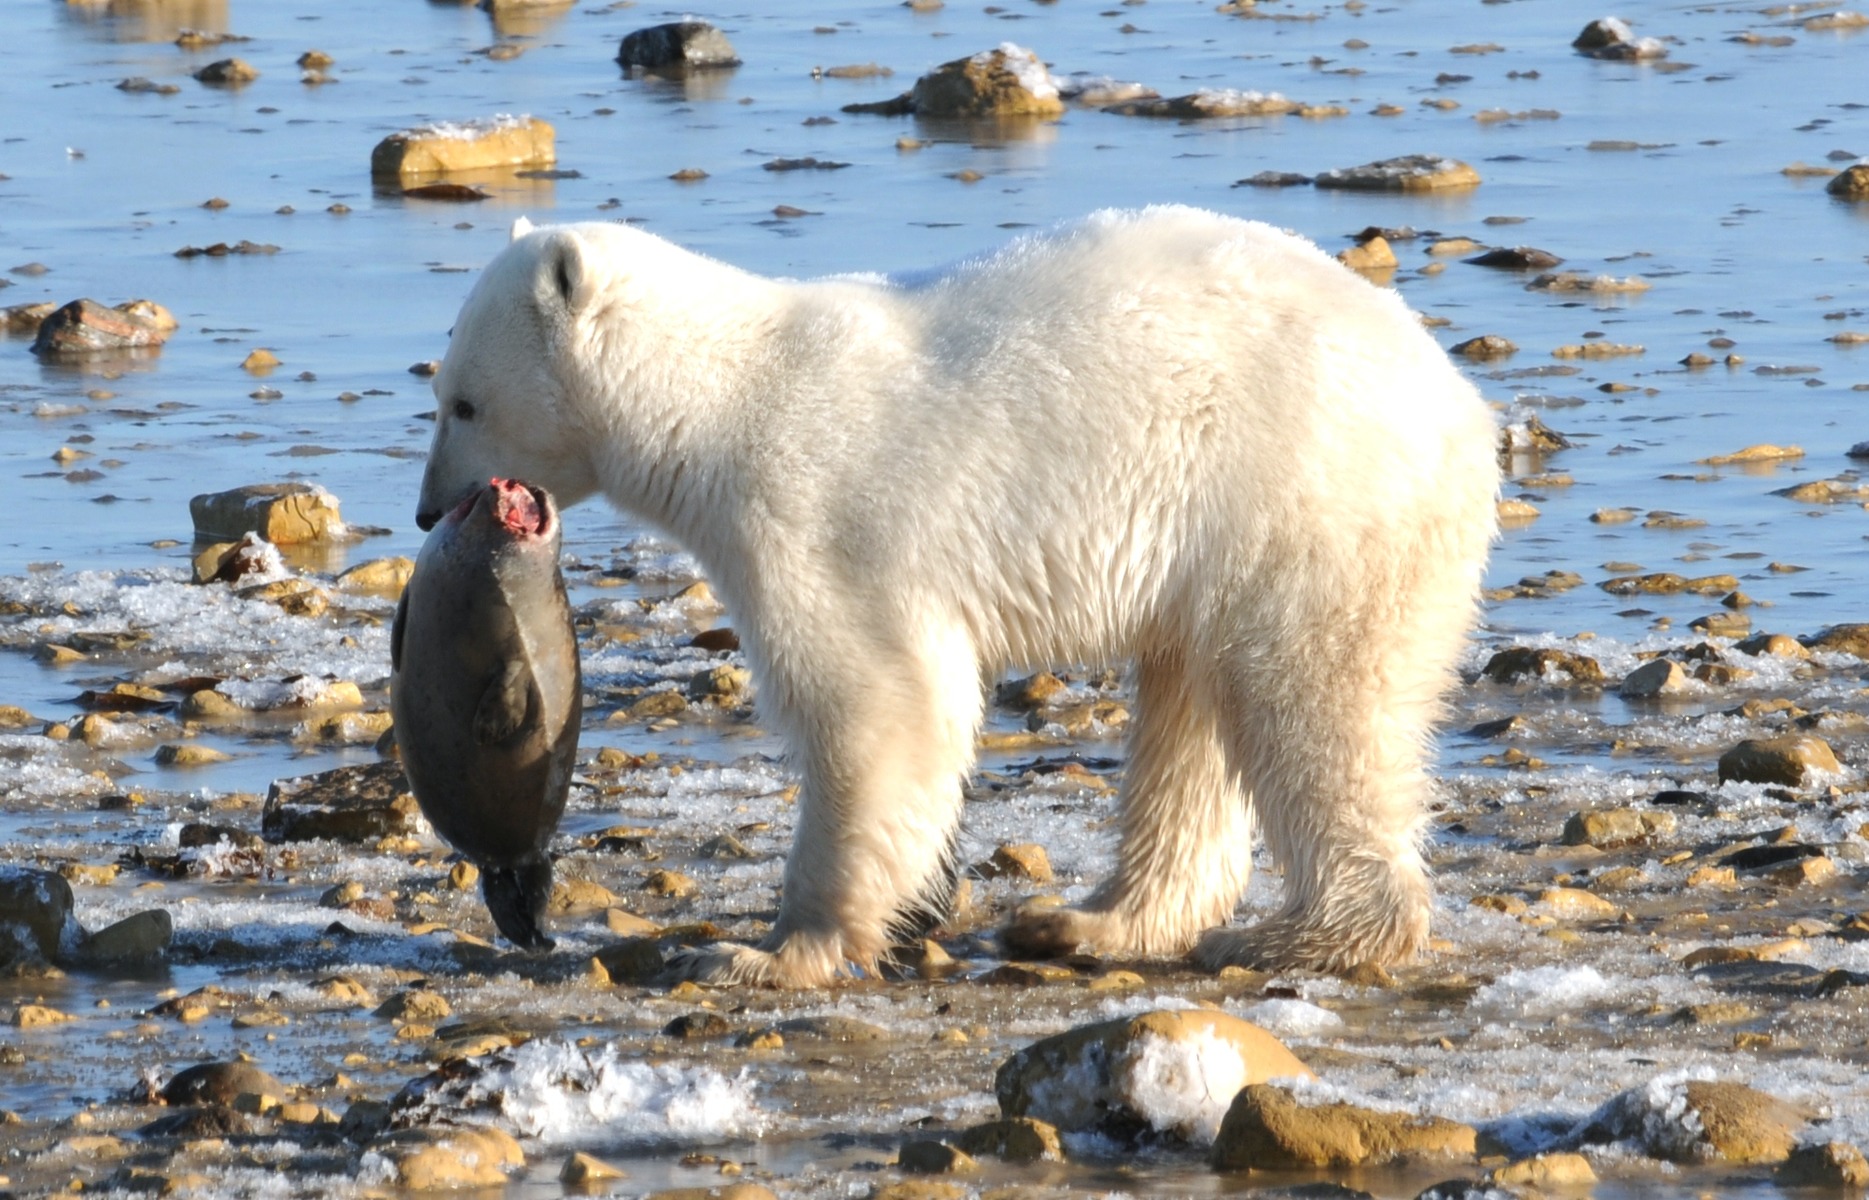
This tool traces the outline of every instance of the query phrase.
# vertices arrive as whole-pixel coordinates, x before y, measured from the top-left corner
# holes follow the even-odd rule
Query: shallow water
[[[1634,569],[1739,575],[1755,628],[1801,634],[1864,617],[1865,511],[1856,503],[1811,507],[1769,493],[1851,470],[1845,451],[1869,435],[1869,349],[1825,340],[1869,328],[1869,210],[1780,171],[1795,161],[1839,167],[1869,150],[1868,33],[1805,31],[1797,13],[1748,4],[1623,9],[1640,33],[1670,40],[1666,65],[1590,61],[1567,45],[1590,12],[1559,5],[1261,5],[1255,18],[1219,14],[1210,2],[954,4],[931,14],[845,0],[711,12],[747,60],[737,71],[679,82],[625,79],[612,60],[623,33],[676,15],[645,5],[581,3],[507,24],[461,4],[378,0],[338,7],[139,1],[18,6],[8,17],[9,70],[0,79],[0,303],[150,297],[175,311],[182,328],[158,354],[75,367],[36,362],[22,337],[0,340],[0,451],[16,517],[0,529],[0,592],[71,628],[151,624],[151,648],[62,670],[39,665],[22,635],[0,657],[0,700],[49,719],[74,715],[76,692],[138,675],[338,673],[382,705],[388,602],[356,599],[342,621],[309,622],[213,604],[188,590],[189,495],[254,482],[308,478],[339,496],[348,522],[387,531],[293,564],[318,573],[420,545],[412,514],[433,399],[409,365],[438,357],[473,272],[504,244],[510,220],[624,219],[747,268],[783,276],[928,267],[1092,208],[1173,200],[1266,220],[1340,249],[1365,225],[1415,228],[1393,281],[1447,344],[1494,332],[1520,345],[1515,357],[1470,371],[1511,420],[1532,412],[1576,444],[1511,474],[1568,473],[1573,484],[1510,482],[1542,515],[1504,534],[1487,577],[1495,588],[1557,568],[1587,581],[1562,595],[1489,602],[1467,673],[1508,640],[1588,650],[1617,678],[1646,650],[1683,646],[1716,597],[1613,597],[1593,585]],[[416,890],[443,868],[327,847],[286,883],[215,877],[168,882],[181,952],[168,980],[6,984],[87,1016],[82,1049],[60,1031],[22,1034],[31,1066],[0,1069],[0,1106],[26,1116],[29,1139],[92,1105],[105,1115],[136,1074],[243,1047],[294,1084],[327,1078],[353,1045],[368,1046],[377,1095],[417,1070],[380,1021],[308,1012],[272,1031],[134,1032],[158,986],[294,987],[342,965],[389,989],[400,973],[453,971],[444,951],[383,921],[356,945],[319,946],[318,892],[343,878]],[[1552,1111],[1574,1116],[1662,1069],[1706,1069],[1832,1106],[1834,1136],[1869,1136],[1860,1041],[1823,1028],[1859,1006],[1783,998],[1765,1063],[1641,1015],[1642,1005],[1692,1003],[1712,994],[1611,933],[1585,941],[1610,983],[1546,1049],[1543,1018],[1494,1009],[1401,1016],[1335,981],[1298,981],[1306,998],[1344,1011],[1347,1030],[1296,1042],[1362,1049],[1388,1065],[1325,1072],[1342,1094],[1497,1124]],[[1499,764],[1499,742],[1453,734],[1440,750],[1451,799],[1437,847],[1442,930],[1459,952],[1430,971],[1506,976],[1561,950],[1466,898],[1578,866],[1525,853],[1577,808],[1707,783],[1713,756],[1757,723],[1719,715],[1749,696],[1860,710],[1861,664],[1840,656],[1813,676],[1777,666],[1657,709],[1563,687],[1463,687],[1453,728],[1521,712],[1525,748],[1555,765],[1536,778]],[[995,1032],[946,1060],[899,1048],[907,1078],[793,1058],[748,1064],[766,1106],[796,1114],[727,1153],[776,1174],[780,1190],[860,1195],[914,1113],[987,1116],[992,1065],[1033,1036],[1069,1025],[1097,1004],[898,985],[807,1003],[856,1011],[916,1039],[977,1019]],[[154,767],[149,744],[66,757],[35,735],[0,733],[5,858],[106,860],[198,814],[249,826],[272,779],[373,759],[370,749],[294,741],[290,716],[201,738],[234,759],[185,773]],[[768,915],[788,825],[773,739],[735,717],[658,729],[595,714],[583,744],[694,760],[688,785],[635,777],[575,796],[567,839],[620,822],[650,826],[709,887],[677,919],[756,923]],[[1007,40],[1033,47],[1056,71],[1106,74],[1175,95],[1202,87],[1247,87],[1350,110],[1342,117],[1161,121],[1075,109],[1059,122],[956,126],[838,112],[906,89],[923,70]],[[647,632],[641,643],[585,648],[595,688],[686,680],[702,658],[679,641],[722,615],[638,607],[687,583],[693,566],[594,504],[567,514],[574,600]],[[369,148],[395,128],[522,111],[556,124],[561,178],[485,180],[492,198],[472,206],[410,200],[371,187]],[[1048,839],[1068,895],[1082,895],[1107,861],[1107,796],[1020,774],[1038,753],[1118,754],[1117,741],[1094,737],[986,756],[1014,785],[980,788],[966,836],[979,855],[1067,809],[1073,828]],[[1855,912],[1863,840],[1845,802],[1822,814],[1728,786],[1717,812],[1686,818],[1676,843],[1691,846],[1786,824],[1839,849],[1840,883],[1774,917],[1737,916],[1730,937],[1767,937],[1802,912]],[[510,973],[454,981],[459,1009],[535,1012],[547,1026],[599,1009],[598,1032],[636,1045],[689,1003],[548,991]],[[1426,198],[1234,186],[1262,170],[1314,172],[1407,153],[1458,157],[1484,176],[1476,191]],[[1597,301],[1525,290],[1528,275],[1450,261],[1426,275],[1428,231],[1552,251],[1568,270],[1648,280],[1646,293]],[[1175,1153],[1005,1178],[1075,1190],[1202,1194],[1258,1186]],[[604,1148],[630,1163],[632,1188],[717,1181],[714,1170],[623,1135]],[[1748,1191],[1763,1175],[1655,1174],[1626,1165],[1596,1195]],[[1679,868],[1653,864],[1639,926],[1659,944],[1679,944]],[[1773,468],[1709,468],[1697,461],[1759,442],[1802,445],[1807,456]],[[122,884],[79,892],[88,926],[156,902]],[[198,85],[187,72],[232,52],[263,73],[237,90]],[[279,1186],[259,1160],[215,1164],[218,1187],[252,1195]],[[1683,513],[1706,525],[1672,530],[1588,520],[1612,507]],[[703,839],[752,823],[750,864],[693,858]],[[1643,355],[1574,363],[1549,353],[1598,333]],[[1382,1195],[1410,1195],[1438,1177],[1406,1171],[1339,1178]],[[279,246],[273,255],[181,259],[175,250],[243,239]],[[293,59],[314,46],[335,56],[331,84],[303,85]],[[172,44],[185,26],[252,39],[192,53]],[[1150,983],[1172,997],[1217,995],[1206,982],[1172,969]],[[144,789],[150,814],[91,811],[97,795]],[[874,62],[894,69],[887,79],[814,78],[812,68]],[[549,1148],[515,1195],[558,1195]],[[851,164],[837,171],[767,172],[767,160],[809,156]],[[1857,950],[1815,940],[1807,961],[1862,969]],[[1864,748],[1848,731],[1835,738],[1853,793]],[[29,1158],[21,1179],[51,1187],[63,1163]],[[602,921],[566,936],[570,958],[603,942]],[[117,90],[130,75],[180,88],[166,97]],[[263,378],[239,367],[256,346],[283,360]],[[1487,109],[1557,111],[1556,119],[1475,120]],[[454,922],[485,921],[470,898],[443,897]],[[1746,361],[1691,371],[1676,364],[1694,351]],[[572,856],[621,891],[614,863]],[[1271,904],[1277,884],[1262,873],[1248,906]],[[744,1054],[658,1050],[733,1066]],[[985,911],[1011,896],[1004,881],[981,890]],[[819,1135],[843,1128],[863,1139],[841,1149]],[[1420,1048],[1451,1033],[1458,1052]]]

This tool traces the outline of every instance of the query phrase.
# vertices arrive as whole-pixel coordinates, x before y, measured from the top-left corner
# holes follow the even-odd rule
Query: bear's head
[[[581,409],[585,388],[578,381],[580,325],[596,288],[589,251],[576,227],[534,229],[523,217],[514,225],[511,243],[488,265],[465,301],[453,329],[449,348],[432,383],[437,402],[436,427],[418,501],[417,522],[429,530],[460,496],[496,476],[524,479],[547,489],[566,507],[597,491],[593,453]]]

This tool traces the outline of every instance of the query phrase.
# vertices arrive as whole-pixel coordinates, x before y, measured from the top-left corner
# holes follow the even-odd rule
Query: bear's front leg
[[[946,887],[962,800],[961,782],[970,764],[983,701],[972,647],[960,633],[927,634],[912,647],[839,647],[830,638],[814,640],[809,659],[776,657],[781,666],[762,685],[762,703],[777,720],[802,774],[793,845],[786,864],[779,914],[772,930],[756,947],[726,944],[684,956],[676,965],[684,976],[705,982],[789,988],[825,986],[841,975],[873,970],[890,948],[892,926]],[[809,679],[782,667],[801,660],[813,664]]]

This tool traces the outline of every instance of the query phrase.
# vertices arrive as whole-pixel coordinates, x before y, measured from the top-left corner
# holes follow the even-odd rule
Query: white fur
[[[1493,421],[1396,293],[1371,286],[1295,235],[1200,210],[1104,212],[912,281],[846,277],[792,283],[757,277],[615,223],[519,230],[466,300],[435,385],[441,408],[420,507],[429,513],[496,472],[545,485],[567,506],[595,493],[670,532],[696,556],[735,615],[767,709],[804,778],[778,922],[761,948],[727,947],[695,961],[702,977],[807,986],[886,953],[890,919],[940,884],[982,713],[982,680],[1014,666],[1133,658],[1138,683],[1117,871],[1084,908],[1022,915],[1007,933],[1016,948],[1198,956],[1203,962],[1327,968],[1408,956],[1426,937],[1429,887],[1416,844],[1423,811],[1425,742],[1473,613],[1497,489]],[[1284,909],[1255,928],[1224,930],[1246,884],[1255,823],[1286,874]]]

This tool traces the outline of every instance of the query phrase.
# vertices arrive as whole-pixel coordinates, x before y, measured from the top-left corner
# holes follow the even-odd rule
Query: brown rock
[[[1342,1102],[1305,1108],[1287,1090],[1266,1083],[1245,1087],[1232,1102],[1213,1147],[1212,1162],[1217,1169],[1299,1169],[1354,1166],[1385,1163],[1405,1155],[1469,1159],[1475,1154],[1476,1133],[1473,1128],[1443,1119],[1373,1111]]]
[[[1337,255],[1337,260],[1353,270],[1366,271],[1392,270],[1398,265],[1398,261],[1388,241],[1379,235],[1356,246],[1348,248]]]
[[[67,934],[75,942],[82,932],[73,918],[73,893],[68,882],[54,873],[15,866],[0,867],[0,963],[24,958],[50,962],[57,958]]]
[[[134,301],[114,307],[107,307],[89,299],[78,299],[52,311],[39,322],[32,351],[43,356],[74,356],[159,346],[164,343],[175,326],[174,319],[160,306],[148,301]]]
[[[1563,844],[1573,846],[1586,845],[1607,849],[1640,842],[1655,833],[1671,831],[1677,822],[1672,814],[1646,812],[1625,808],[1582,812],[1573,815],[1567,822],[1562,835]]]
[[[354,843],[373,843],[384,837],[411,835],[418,827],[419,811],[399,762],[390,761],[334,769],[314,775],[277,780],[270,786],[262,809],[262,835],[270,842],[301,841],[324,839]]]
[[[1051,882],[1054,877],[1045,847],[1036,843],[1003,844],[993,852],[989,862],[993,876],[1019,878],[1042,884]]]
[[[1431,155],[1413,155],[1382,160],[1356,167],[1323,172],[1315,177],[1314,183],[1318,188],[1376,191],[1403,191],[1452,190],[1475,187],[1481,182],[1479,173],[1466,163]]]
[[[1833,178],[1826,186],[1826,192],[1831,196],[1854,201],[1869,200],[1869,164],[1859,162],[1845,169]]]
[[[1300,111],[1303,105],[1279,94],[1229,89],[1205,89],[1194,93],[1169,98],[1151,97],[1138,98],[1104,106],[1101,111],[1116,114],[1184,119],[1282,115]]]
[[[1493,1169],[1487,1176],[1487,1182],[1501,1188],[1530,1188],[1540,1192],[1586,1189],[1598,1179],[1587,1157],[1579,1153],[1558,1151],[1542,1154]]]
[[[414,562],[405,556],[391,556],[366,561],[349,568],[337,576],[336,585],[341,590],[349,592],[361,592],[393,598],[399,597],[412,575]]]
[[[1517,352],[1518,348],[1516,344],[1500,335],[1487,334],[1458,343],[1451,347],[1450,353],[1457,354],[1478,361],[1490,361],[1505,358]]]
[[[466,171],[510,167],[551,167],[555,162],[555,130],[548,122],[527,116],[515,117],[501,116],[483,120],[426,126],[400,131],[382,140],[371,153],[371,174],[376,178],[401,179],[453,171]]]
[[[426,988],[410,988],[392,995],[373,1011],[373,1016],[408,1023],[432,1023],[450,1016],[453,1010],[444,996]]]
[[[1484,678],[1497,682],[1508,683],[1527,679],[1540,680],[1548,679],[1553,671],[1568,675],[1575,684],[1582,686],[1600,685],[1605,679],[1600,664],[1592,658],[1551,648],[1509,647],[1495,653],[1487,662],[1481,673]]]
[[[616,61],[626,69],[665,73],[684,73],[691,70],[705,70],[737,67],[742,63],[731,43],[718,28],[704,21],[687,20],[633,31],[622,39]]]
[[[1842,768],[1828,743],[1815,735],[1799,733],[1744,741],[1721,756],[1718,766],[1719,780],[1774,784],[1795,787],[1803,785],[1812,771],[1838,773]]]
[[[980,1165],[972,1156],[954,1146],[934,1140],[917,1140],[905,1144],[900,1148],[897,1165],[902,1170],[919,1174],[956,1174],[976,1172]]]
[[[675,898],[684,898],[694,896],[698,891],[698,886],[692,878],[680,872],[668,870],[655,870],[647,876],[644,883],[644,889],[654,894]]]
[[[1042,671],[1026,677],[1001,683],[996,689],[996,699],[1001,705],[1020,710],[1030,710],[1044,707],[1054,702],[1068,691],[1067,686],[1054,673]]]
[[[969,1128],[957,1135],[954,1145],[974,1156],[988,1155],[1012,1162],[1063,1161],[1064,1153],[1057,1128],[1043,1121],[1028,1117],[1014,1117],[991,1122]]]
[[[209,85],[238,86],[259,78],[259,71],[243,60],[235,57],[215,61],[193,72],[193,77],[199,81]]]
[[[963,1184],[931,1180],[911,1180],[888,1184],[879,1184],[871,1191],[869,1200],[965,1200],[974,1193]],[[677,1200],[707,1200],[703,1197],[681,1197]],[[663,1200],[658,1196],[651,1196],[646,1200]]]
[[[86,965],[131,964],[147,964],[160,961],[170,945],[173,934],[173,922],[169,913],[161,909],[151,909],[128,916],[86,937],[77,949],[77,960]]]
[[[1794,1150],[1774,1174],[1774,1181],[1782,1187],[1861,1191],[1869,1186],[1869,1162],[1860,1149],[1849,1143],[1829,1142],[1821,1144],[1802,1146]]]
[[[559,1174],[559,1181],[572,1185],[583,1185],[628,1178],[625,1171],[587,1153],[575,1152],[565,1163]]]
[[[233,1061],[202,1063],[179,1072],[161,1090],[161,1099],[169,1105],[219,1105],[232,1107],[240,1095],[258,1095],[283,1097],[289,1093],[286,1085],[268,1073],[248,1063]]]
[[[1797,1133],[1812,1115],[1809,1111],[1747,1086],[1734,1082],[1689,1081],[1675,1088],[1639,1087],[1620,1094],[1601,1107],[1576,1138],[1583,1144],[1633,1140],[1645,1154],[1670,1161],[1692,1163],[1713,1159],[1736,1163],[1784,1162],[1797,1144]]]
[[[315,541],[344,534],[337,499],[319,487],[303,483],[253,484],[223,492],[197,495],[190,500],[190,510],[197,538],[239,538],[250,532],[276,545]]]
[[[1803,644],[1811,650],[1846,653],[1869,661],[1869,623],[1852,623],[1828,627],[1811,637],[1803,639]]]
[[[470,1188],[499,1188],[508,1184],[508,1171],[524,1166],[523,1150],[511,1136],[493,1127],[460,1128],[427,1127],[394,1132],[372,1145],[396,1164],[398,1185],[413,1191],[443,1191]]]
[[[51,302],[31,302],[0,309],[0,332],[17,335],[35,334],[45,319],[55,311],[58,306]]]
[[[1755,635],[1735,644],[1734,649],[1753,656],[1766,656],[1806,659],[1810,658],[1810,651],[1794,638],[1780,633]]]
[[[643,986],[649,985],[659,978],[665,966],[665,957],[656,941],[646,937],[637,937],[600,949],[594,956],[611,982]]]
[[[1047,70],[1033,53],[1009,44],[945,63],[918,79],[911,91],[888,102],[848,105],[843,111],[894,114],[912,112],[921,117],[967,119],[1016,116],[1051,117],[1062,115],[1065,107]]]
[[[1265,1029],[1211,1009],[1155,1012],[1083,1026],[1035,1043],[1003,1062],[995,1077],[996,1092],[1004,1117],[1034,1117],[1067,1131],[1128,1129],[1132,1133],[1137,1122],[1165,1131],[1211,1135],[1221,1119],[1225,1102],[1242,1086],[1275,1078],[1312,1078],[1312,1072]]]
[[[1679,663],[1669,659],[1656,658],[1629,672],[1618,687],[1619,694],[1627,699],[1654,699],[1681,693],[1689,689],[1689,680],[1686,672]]]

